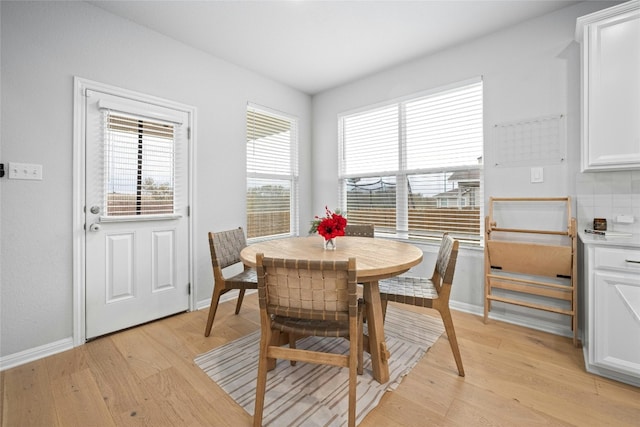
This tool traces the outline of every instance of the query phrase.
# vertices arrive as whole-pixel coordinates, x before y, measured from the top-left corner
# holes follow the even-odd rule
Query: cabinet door
[[[590,24],[585,30],[585,60],[583,64],[585,76],[585,103],[583,154],[583,170],[608,170],[640,168],[640,13],[637,9]]]
[[[640,277],[632,275],[595,271],[595,277],[593,299],[594,311],[591,332],[591,343],[593,344],[592,363],[622,373],[640,377]]]

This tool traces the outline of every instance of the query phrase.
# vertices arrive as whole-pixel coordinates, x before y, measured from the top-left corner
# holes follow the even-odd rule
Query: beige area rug
[[[348,373],[347,369],[298,362],[295,366],[291,366],[288,360],[278,360],[276,369],[268,374],[263,422],[263,426],[347,426],[348,398]],[[386,391],[395,389],[443,332],[444,328],[440,319],[404,310],[389,305],[385,325],[385,336],[390,353],[390,381],[383,385],[374,380],[371,373],[371,363],[369,355],[365,352],[364,363],[364,374],[358,377],[356,410],[358,424],[377,405]],[[254,405],[260,330],[198,356],[194,360],[200,368],[252,416],[254,411]],[[342,353],[348,352],[348,341],[343,339],[321,339],[311,337],[298,341],[298,348],[321,349]]]

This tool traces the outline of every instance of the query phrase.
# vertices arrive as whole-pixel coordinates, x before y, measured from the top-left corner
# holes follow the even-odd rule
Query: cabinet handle
[[[625,259],[625,262],[629,263],[640,264],[640,260]]]

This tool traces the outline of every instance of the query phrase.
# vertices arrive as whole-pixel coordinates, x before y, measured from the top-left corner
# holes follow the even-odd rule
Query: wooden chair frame
[[[275,363],[275,359],[281,359],[331,365],[349,368],[349,403],[348,426],[355,426],[358,359],[361,354],[362,310],[358,302],[356,289],[357,285],[356,260],[332,261],[291,260],[276,258],[266,258],[261,253],[256,255],[261,333],[254,417],[254,427],[261,426],[268,371]],[[293,346],[281,346],[283,334],[298,336],[344,337],[349,339],[349,354],[345,355],[298,349]]]
[[[434,309],[438,311],[442,319],[457,367],[459,376],[465,377],[465,373],[449,306],[449,301],[458,253],[459,241],[444,233],[431,279],[409,276],[399,276],[379,281],[383,311],[386,315],[387,302],[391,301],[405,304]]]
[[[207,338],[210,334],[217,309],[221,296],[231,290],[238,289],[239,293],[236,304],[235,315],[239,313],[243,300],[246,289],[257,289],[257,276],[255,270],[250,268],[245,265],[242,272],[232,277],[226,278],[223,272],[225,268],[241,262],[240,252],[246,245],[246,240],[243,229],[239,228],[215,233],[209,232],[208,234],[214,281],[212,296],[205,332]]]

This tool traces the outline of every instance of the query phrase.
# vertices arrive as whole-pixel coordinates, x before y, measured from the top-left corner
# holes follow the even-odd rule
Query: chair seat
[[[334,337],[349,337],[349,321],[321,320],[313,320],[292,318],[277,316],[272,320],[272,328],[282,332],[296,335],[307,336]]]
[[[430,304],[429,300],[433,300],[438,298],[438,294],[431,280],[426,278],[407,276],[398,276],[379,281],[379,286],[381,298],[390,301],[398,302],[412,305],[423,306]]]
[[[272,328],[290,334],[301,336],[340,337],[349,338],[349,321],[347,317],[343,320],[337,319],[309,319],[288,317],[281,315],[274,315],[272,319]],[[364,304],[364,299],[358,298],[358,317],[363,316]]]
[[[257,289],[257,273],[255,269],[247,269],[238,274],[224,280],[228,286],[244,285],[245,287],[249,283],[254,285],[250,289]]]

